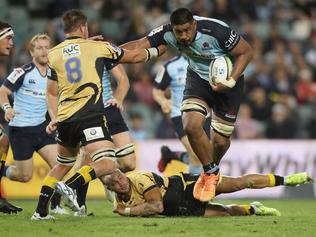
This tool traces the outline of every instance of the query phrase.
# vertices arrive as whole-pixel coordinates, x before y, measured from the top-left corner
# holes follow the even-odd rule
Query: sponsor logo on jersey
[[[36,84],[35,79],[29,79],[28,83],[29,81],[29,84]]]
[[[91,135],[96,135],[96,130],[95,129],[91,129],[90,132]]]
[[[229,111],[225,114],[225,117],[232,119],[236,119],[236,112],[233,110]]]
[[[20,88],[21,93],[27,95],[34,97],[43,98],[47,97],[46,96],[46,91],[44,90],[37,89],[39,90],[34,89],[24,88]]]
[[[225,43],[225,48],[229,50],[233,48],[236,44],[239,37],[239,36],[233,29],[230,34],[229,38]]]
[[[69,44],[71,45],[67,45],[67,46],[62,48],[62,53],[63,59],[66,59],[72,57],[76,57],[80,55],[80,45],[78,44]]]
[[[214,59],[215,57],[215,55],[210,53],[206,54],[198,54],[190,50],[182,50],[181,52],[188,56],[189,57],[204,59]]]
[[[100,127],[91,127],[93,128],[88,128],[84,130],[83,131],[87,142],[88,141],[95,140],[100,138],[104,138],[104,134],[102,128]]]
[[[13,84],[26,72],[21,68],[15,68],[11,74],[7,77],[7,81],[8,80]]]
[[[161,83],[164,75],[165,73],[165,67],[163,66],[161,66],[156,76],[155,81],[157,84]]]

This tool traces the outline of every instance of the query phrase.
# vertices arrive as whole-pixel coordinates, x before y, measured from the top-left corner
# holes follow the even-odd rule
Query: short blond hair
[[[34,50],[35,45],[36,41],[41,40],[49,40],[47,41],[51,42],[51,38],[45,33],[41,34],[37,34],[34,36],[32,38],[29,43],[29,50],[32,51]]]

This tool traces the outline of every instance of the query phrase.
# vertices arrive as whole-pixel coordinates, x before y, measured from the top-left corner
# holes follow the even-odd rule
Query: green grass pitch
[[[277,237],[281,236],[288,237],[292,236],[309,237],[316,236],[316,200],[261,200],[265,205],[277,208],[281,211],[282,217],[232,217],[194,218],[190,217],[166,218],[162,217],[150,218],[132,218],[122,217],[112,214],[112,207],[109,202],[100,200],[88,200],[89,212],[93,212],[96,215],[87,217],[57,216],[57,221],[39,221],[41,222],[30,221],[30,217],[34,211],[36,205],[36,201],[24,201],[18,200],[13,202],[23,207],[25,210],[17,215],[8,215],[0,214],[0,237],[44,237],[48,236],[73,237],[102,237],[106,236],[113,237],[117,236],[121,237],[125,236],[130,237],[154,236],[169,237],[185,236],[192,237],[202,237],[206,236],[229,237],[239,236],[254,237],[262,236]],[[248,203],[253,200],[219,200],[218,203]]]

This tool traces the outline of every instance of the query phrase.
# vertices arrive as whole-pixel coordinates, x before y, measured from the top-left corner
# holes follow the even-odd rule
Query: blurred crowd
[[[316,5],[313,0],[187,0],[30,0],[0,0],[0,19],[12,23],[16,34],[15,41],[16,46],[13,55],[7,59],[0,59],[0,81],[4,80],[12,68],[22,65],[30,61],[30,57],[27,48],[28,41],[35,34],[46,31],[53,40],[53,46],[64,39],[60,21],[61,14],[66,10],[74,8],[81,8],[89,18],[89,28],[91,36],[101,34],[109,41],[118,45],[145,36],[154,28],[169,21],[169,14],[177,7],[188,7],[194,14],[207,17],[216,18],[224,21],[237,31],[254,47],[255,55],[245,72],[246,83],[244,101],[241,105],[234,135],[236,139],[251,139],[260,138],[283,139],[309,139],[316,138]],[[168,117],[162,114],[160,108],[154,101],[152,95],[153,81],[160,65],[174,55],[170,52],[157,60],[147,64],[126,65],[131,87],[125,102],[124,116],[129,125],[133,138],[137,140],[152,138],[174,138],[174,132]]]

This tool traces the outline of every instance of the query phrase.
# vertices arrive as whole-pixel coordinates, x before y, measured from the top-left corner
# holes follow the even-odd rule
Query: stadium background
[[[11,23],[16,34],[14,52],[10,58],[0,58],[0,77],[1,83],[13,68],[27,63],[30,59],[26,44],[34,34],[46,32],[52,37],[54,46],[64,39],[60,23],[60,15],[66,10],[73,8],[81,8],[88,15],[90,36],[101,34],[108,40],[118,45],[144,36],[152,29],[168,21],[170,12],[177,7],[187,6],[197,15],[221,19],[242,34],[256,50],[254,58],[245,71],[246,80],[245,95],[238,118],[232,146],[223,161],[226,174],[239,175],[245,172],[277,172],[283,175],[287,173],[307,170],[316,178],[316,136],[316,8],[314,1],[302,0],[283,1],[279,0],[216,0],[212,1],[202,0],[143,0],[134,0],[128,1],[118,0],[0,0],[0,18]],[[131,87],[124,104],[124,115],[137,145],[138,168],[156,171],[160,145],[167,143],[171,148],[184,150],[175,137],[168,116],[163,116],[158,105],[154,101],[152,95],[152,83],[159,66],[174,54],[170,53],[151,63],[131,65],[125,65],[130,81]],[[47,171],[46,167],[39,157],[35,155],[35,169],[32,182],[25,184],[4,181],[5,191],[9,197],[34,197],[38,195],[40,184]],[[267,192],[261,191],[255,192],[258,197],[314,197],[313,185],[309,185],[297,191],[280,190]],[[168,175],[187,168],[175,161],[166,171]],[[103,188],[97,183],[90,188],[90,196],[103,196]],[[252,161],[256,163],[246,169]],[[1,114],[1,122],[5,123]]]

